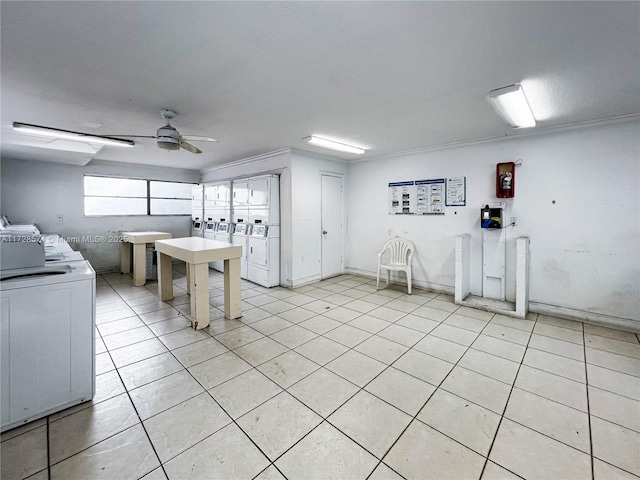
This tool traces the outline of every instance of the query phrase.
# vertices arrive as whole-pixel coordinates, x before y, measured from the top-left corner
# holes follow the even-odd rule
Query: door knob
[[[322,233],[323,234],[327,234],[327,231],[323,230]]]

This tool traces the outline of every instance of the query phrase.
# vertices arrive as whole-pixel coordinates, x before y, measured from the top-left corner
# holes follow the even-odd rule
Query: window
[[[136,179],[93,176],[84,176],[84,216],[151,215],[189,215],[191,211],[191,192],[194,184]]]
[[[157,181],[150,181],[150,215],[174,215],[191,214],[192,204],[192,184]]]

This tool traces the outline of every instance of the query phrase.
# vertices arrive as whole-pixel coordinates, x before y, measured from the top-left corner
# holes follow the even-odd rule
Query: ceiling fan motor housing
[[[167,150],[180,150],[180,135],[176,129],[169,125],[165,126],[160,128],[157,132],[157,145],[161,148]]]

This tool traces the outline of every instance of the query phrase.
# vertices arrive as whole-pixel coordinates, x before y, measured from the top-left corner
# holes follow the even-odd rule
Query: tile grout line
[[[115,370],[124,388],[131,405],[138,418],[139,422],[158,461],[159,465],[166,477],[169,478],[164,468],[164,465],[157,452],[156,448],[151,439],[143,420],[140,415],[136,406],[131,397],[129,389],[125,384],[121,376],[119,369],[116,366]],[[111,355],[111,351],[107,347],[107,352],[115,368],[115,363]],[[110,438],[135,426],[134,424],[133,426],[128,428],[109,437]],[[143,477],[157,469],[153,468],[150,472],[145,473]],[[98,330],[98,333],[102,340],[102,335]],[[100,442],[97,442],[95,445],[100,443],[108,439],[105,439]]]
[[[286,345],[282,344],[283,345],[288,349],[288,353],[290,351],[294,351],[295,353],[299,353],[297,352],[295,352],[294,348],[298,348],[298,347],[314,340],[317,338],[321,337],[328,338],[323,336],[330,331],[334,330],[341,327],[341,326],[346,325],[352,326],[352,327],[357,329],[359,328],[352,325],[349,325],[351,321],[352,321],[364,315],[368,315],[368,312],[363,313],[361,312],[355,312],[359,313],[359,316],[347,322],[340,322],[341,324],[332,329],[327,331],[322,334],[318,334],[318,333],[312,330],[310,330],[303,326],[301,327],[312,332],[317,335],[317,336],[310,340],[304,343],[293,348],[291,348]],[[368,355],[361,352],[358,352],[355,348],[362,343],[373,337],[383,338],[387,338],[385,337],[379,337],[378,332],[374,333],[369,332],[365,330],[362,330],[369,334],[369,336],[368,337],[352,347],[348,347],[348,350],[346,351],[342,354],[335,358],[338,358],[343,355],[347,353],[350,350],[354,350],[359,353],[375,360],[380,361],[377,358],[371,357]],[[382,372],[381,372],[377,375],[364,386],[363,387],[359,387],[359,389],[357,392],[344,402],[340,405],[344,405],[344,403],[348,402],[354,396],[361,391],[365,389],[366,386],[374,380],[391,366],[392,366],[392,364],[404,355],[407,353],[405,351],[400,357],[389,364],[386,365]],[[398,319],[392,322],[389,322],[389,325],[386,327],[384,328],[387,328],[392,325],[395,324],[401,320],[408,315],[409,315],[418,308],[420,308],[420,306],[410,312],[402,312],[404,311],[393,309],[394,308],[392,307],[387,307],[405,314]],[[413,330],[414,330],[423,334],[421,338],[411,346],[409,348],[408,346],[407,352],[410,350],[418,343],[424,338],[430,334],[433,329],[428,333],[425,333],[421,331],[413,329],[414,328],[408,327],[404,327]],[[291,385],[285,389],[283,389],[283,391],[287,391],[287,393],[289,393],[288,390],[290,388],[294,385],[306,378],[310,375],[319,370],[320,369],[317,369],[312,372],[304,377],[300,379],[295,383]],[[398,299],[398,297],[393,297],[395,298],[388,297],[389,299],[386,303],[378,305],[376,303],[376,308],[379,308],[384,306]],[[456,363],[452,369],[455,368],[460,360],[472,347],[471,345],[467,346],[465,352]],[[327,419],[331,414],[335,412],[335,409],[334,412],[333,412],[326,416],[328,417],[323,418],[323,422],[322,420],[312,431],[320,425],[325,421],[331,425],[332,425]],[[256,331],[262,335],[264,336],[260,338],[269,338],[271,339],[270,335],[266,335],[252,327],[252,330]],[[455,311],[453,312],[448,312],[447,311],[448,315],[444,320],[440,321],[438,325],[442,325],[451,314],[455,313]],[[527,346],[525,346],[525,354],[528,347],[529,349],[528,344],[531,339],[533,332],[529,332],[529,341],[527,342]],[[307,359],[320,366],[318,367],[321,368],[326,368],[326,365],[321,365],[317,364],[314,360],[310,359]],[[286,298],[281,298],[273,297],[277,299],[273,301],[282,301],[286,302]],[[450,371],[440,384],[434,391],[434,394],[447,377],[451,371]],[[245,344],[244,344],[234,348],[234,350],[243,346],[249,345],[254,342],[250,342]],[[276,465],[275,467],[275,459],[272,463],[269,459],[270,463],[270,465],[272,465],[279,471],[280,471]],[[322,313],[318,313],[311,311],[309,312],[315,313],[315,316],[310,318],[314,318],[321,315],[322,315]],[[519,368],[518,369],[519,372],[521,366],[525,363],[522,361],[524,360],[524,356],[523,354],[523,359],[521,359]],[[294,306],[294,308],[299,308],[297,307],[304,308],[304,305],[299,305],[293,304]],[[258,370],[263,376],[264,374],[257,369],[257,366],[255,366],[251,365],[252,369]],[[488,463],[488,455],[490,454],[487,454],[485,465],[483,468],[483,473],[486,466],[487,461]],[[505,408],[503,411],[502,417],[501,417],[500,421],[501,423],[503,416],[504,418],[504,413],[506,410],[506,406],[505,404]],[[336,308],[342,307],[348,309],[348,307],[345,307],[344,304],[342,305],[337,305]],[[514,381],[511,386],[511,390],[512,391],[515,386],[515,378]],[[386,403],[394,407],[395,408],[399,408],[390,404],[383,399],[379,399]],[[293,448],[298,442],[302,440],[302,439],[299,440],[290,447],[287,451],[291,448]],[[488,325],[489,325],[491,321],[489,321],[491,320],[487,321],[485,327],[482,328],[484,329]],[[421,305],[429,304],[427,303],[432,300],[437,297],[429,299],[426,303]],[[475,372],[475,373],[479,373],[480,375],[486,376],[489,378],[494,378],[483,374],[481,374],[479,372]],[[208,332],[210,337],[214,338],[215,340],[215,336]],[[477,333],[476,338],[478,338],[482,332],[481,330],[481,332]],[[586,350],[586,344],[587,343],[583,344],[583,350]],[[592,476],[593,474],[593,455],[592,457]],[[464,327],[459,327],[455,325],[450,325],[455,327],[464,329]],[[370,292],[372,293],[367,292],[368,295],[373,294],[375,294],[375,292]],[[258,306],[254,306],[254,308],[262,309],[262,308]],[[563,328],[556,325],[551,324],[549,325],[555,326],[559,328]],[[399,343],[393,340],[387,339],[388,340],[395,343]],[[236,353],[236,355],[244,361],[245,360]],[[352,289],[356,287],[354,287],[348,287],[345,289]],[[332,294],[341,294],[338,292],[332,292]],[[585,334],[584,329],[583,328],[582,334],[583,332],[583,339]],[[270,316],[277,316],[280,314],[273,314]],[[158,338],[158,335],[153,332],[155,337]],[[183,364],[183,369],[187,370],[188,372],[188,370]],[[320,301],[323,299],[316,299],[314,301]],[[261,404],[259,405],[261,405],[265,403],[270,400],[267,400]],[[111,288],[117,293],[118,293],[112,286]],[[300,324],[298,323],[303,323],[304,321],[303,322],[299,322],[295,324],[294,325],[296,325]],[[207,389],[204,390],[209,393],[210,397],[211,395]],[[433,394],[429,397],[429,398],[425,404],[426,406],[426,404]],[[406,347],[406,345],[402,344],[398,344],[401,345],[404,347]],[[285,452],[278,457],[278,458],[286,453],[286,450]],[[243,324],[246,326],[250,326],[250,324]],[[447,339],[446,339],[442,339],[446,341],[452,341]],[[343,435],[345,433],[338,429]],[[299,354],[305,358],[308,358],[304,356],[305,355]],[[546,372],[554,375],[557,375],[550,372]],[[382,460],[380,460],[378,464],[382,463]],[[272,339],[278,343],[281,343],[276,340]],[[331,303],[325,300],[323,300],[327,303]],[[272,335],[278,332],[273,332],[271,335]],[[440,338],[435,335],[432,336],[438,338]],[[586,359],[585,361],[585,370],[586,368]],[[399,436],[397,440],[396,438],[396,442],[397,442],[400,437]],[[353,300],[359,300],[359,298],[357,298]],[[293,325],[291,325],[290,326],[285,328],[289,328]],[[555,354],[551,352],[546,352],[546,353],[550,353]],[[417,418],[417,414],[414,418],[414,419]],[[403,433],[400,434],[401,437],[404,432],[403,430]],[[227,332],[221,332],[221,334],[225,333]],[[229,349],[228,351],[234,351],[230,349]],[[269,360],[267,362],[263,362],[264,364],[271,360]],[[424,382],[424,380],[420,379],[418,380],[420,380]],[[266,470],[266,468],[270,468],[268,466],[264,469]],[[550,338],[556,338],[554,337],[547,337]],[[388,323],[388,319],[383,321],[387,321]],[[234,329],[232,329],[228,331],[232,331]],[[503,341],[508,341],[509,343],[509,340],[505,340]],[[303,404],[304,406],[304,402],[300,402]],[[500,425],[500,423],[498,426],[498,430]],[[310,433],[312,432],[309,432],[305,437]],[[494,437],[494,443],[495,441],[495,435]],[[126,300],[123,299],[125,302],[126,304]],[[172,352],[173,351],[169,349],[169,351],[170,351]],[[345,380],[350,382],[351,383],[350,381],[345,379]],[[232,419],[232,421],[233,421],[235,422],[236,421]],[[493,446],[493,442],[491,447],[492,448]],[[181,313],[183,312],[179,312],[183,315],[185,315]],[[508,326],[503,325],[503,326],[508,327]],[[219,340],[217,341],[220,343],[221,343]],[[179,360],[177,361],[181,363],[183,363],[179,361]],[[382,363],[387,363],[386,361]],[[225,382],[227,381],[223,382],[221,383],[227,383]],[[497,434],[497,429],[496,431],[496,436]],[[591,435],[591,430],[590,432],[590,437]],[[356,441],[355,443],[359,445]],[[499,338],[497,339],[502,340],[504,339],[499,339]],[[226,345],[222,344],[223,345],[226,347]],[[510,392],[509,397],[511,394],[511,392]],[[139,314],[135,314],[136,316]],[[472,331],[474,330],[470,330],[468,331]],[[557,340],[561,340],[563,339],[559,339]],[[610,353],[614,353],[616,352],[612,352]],[[585,356],[586,358],[586,354],[585,352]],[[438,358],[440,357],[436,357],[434,358]],[[567,357],[565,358],[569,358],[571,357]],[[331,362],[327,362],[327,364],[329,363]],[[335,374],[335,372],[331,372],[333,373]],[[516,373],[516,377],[517,379],[517,375]],[[128,394],[128,390],[127,388],[127,392]],[[376,398],[380,398],[378,397],[376,396]],[[423,406],[422,408],[424,408],[424,404]],[[339,406],[336,410],[339,408],[340,408]],[[419,415],[419,413],[421,409],[418,412]],[[590,414],[589,412],[589,416],[590,418]],[[468,447],[464,446],[467,448],[470,448]],[[388,451],[384,454],[388,453]],[[149,325],[144,324],[147,326]],[[276,357],[273,358],[277,358],[277,355]],[[337,374],[336,374],[336,375],[341,376]],[[561,376],[562,378],[562,375],[558,375]],[[238,377],[236,376],[237,377],[232,377],[234,378]],[[346,436],[349,438],[351,438],[347,436],[349,435]],[[108,348],[107,351],[109,351]],[[336,359],[331,360],[332,361]],[[228,381],[232,379],[227,380]],[[336,428],[335,425],[334,428]],[[260,474],[259,472],[258,476]],[[315,297],[310,297],[313,298]],[[472,318],[474,317],[469,317]],[[535,320],[534,323],[535,325]],[[545,336],[547,335],[542,335]],[[498,337],[493,337],[496,338]],[[606,338],[608,337],[603,337]],[[201,339],[204,340],[206,339]],[[198,342],[193,342],[196,343]],[[510,342],[513,343],[515,342]],[[520,344],[515,344],[518,345]],[[117,371],[117,366],[116,369]],[[602,367],[605,368],[607,367]],[[190,371],[189,374],[191,373]],[[268,378],[270,377],[265,377]],[[464,397],[459,397],[462,398]],[[542,397],[545,398],[547,397]],[[508,404],[508,399],[507,402]],[[473,403],[475,402],[470,402]],[[135,409],[135,404],[134,407]],[[374,470],[375,472],[375,467]],[[309,303],[312,303],[313,301],[312,302]]]
[[[591,478],[594,479],[595,477],[594,463],[593,446],[593,435],[592,428],[590,407],[589,388],[589,383],[588,368],[586,350],[586,335],[584,331],[584,323],[582,327],[583,341],[584,369],[585,369],[585,387],[587,402],[587,415],[589,431],[590,462],[591,472]]]
[[[490,446],[485,458],[485,462],[481,472],[480,477],[481,478],[485,471],[496,440],[506,412],[516,382],[518,378],[519,373],[524,361],[529,344],[533,336],[533,332],[538,321],[537,318],[534,322],[534,326],[532,330],[529,335],[529,339],[526,346],[521,359],[519,363],[518,369],[515,376],[505,403],[503,410]],[[515,474],[515,473],[505,467],[501,465],[499,465],[503,468]]]
[[[447,373],[436,387],[435,389],[423,404],[407,425],[403,430],[398,436],[396,439],[386,451],[380,460],[378,464],[383,463],[385,458],[404,434],[413,422],[417,420],[418,421],[422,423],[417,417],[424,408],[435,394],[442,386],[442,385],[446,380],[467,352],[471,347],[469,344],[464,352],[453,366]],[[437,431],[448,438],[468,449],[475,452],[475,451],[471,449],[457,440],[451,437],[428,425],[424,424],[424,425]],[[489,323],[488,321],[484,328],[477,334],[476,338],[478,338],[483,330],[484,330]],[[441,324],[453,313],[455,313],[455,310],[454,312],[450,312],[448,316],[443,319],[440,323]],[[390,468],[387,464],[385,463],[386,466]],[[420,342],[416,342],[416,344],[418,343]],[[437,358],[439,357],[435,357],[433,358]],[[445,391],[447,390],[442,389]],[[388,366],[391,367],[391,365]],[[399,357],[400,358],[403,356]],[[482,471],[481,474],[482,476]]]
[[[46,428],[47,450],[47,476],[48,480],[51,480],[51,463],[50,440],[50,415],[47,415],[46,420]]]

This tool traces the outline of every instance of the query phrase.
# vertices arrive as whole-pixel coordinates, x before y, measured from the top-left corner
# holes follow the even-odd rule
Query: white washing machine
[[[204,238],[215,240],[215,235],[218,224],[217,222],[209,221],[207,221],[205,226],[204,233]],[[209,265],[210,268],[213,268],[213,262],[210,262]]]
[[[279,226],[255,224],[252,227],[248,242],[249,248],[247,260],[248,260],[248,280],[263,286],[268,287],[276,286],[280,284],[280,233]]]
[[[216,230],[212,238],[214,240],[222,242],[231,243],[231,223],[227,222],[218,222]],[[210,267],[220,272],[224,272],[224,260],[210,262]]]
[[[248,256],[249,246],[248,242],[251,231],[251,224],[241,223],[234,224],[234,232],[232,236],[232,244],[235,246],[242,246],[241,269],[241,279],[248,279]]]
[[[45,265],[40,267],[20,268],[0,271],[1,338],[0,336],[1,392],[1,432],[91,399],[95,391],[94,340],[96,275],[88,261],[71,261]]]

